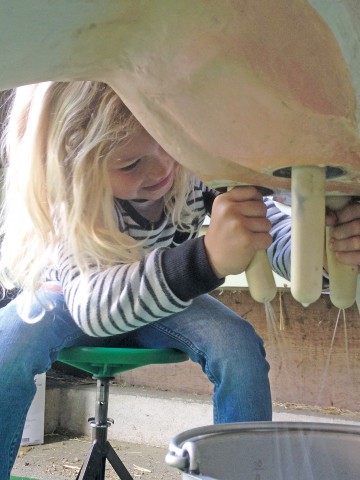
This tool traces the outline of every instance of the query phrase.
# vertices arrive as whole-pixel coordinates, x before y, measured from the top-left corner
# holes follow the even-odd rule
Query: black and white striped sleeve
[[[156,249],[139,261],[131,264],[124,264],[108,268],[102,271],[94,271],[87,282],[81,277],[79,271],[71,262],[71,257],[63,259],[58,270],[58,275],[63,291],[66,303],[74,320],[85,333],[92,336],[109,336],[126,332],[180,311],[187,307],[192,302],[188,300],[181,300],[172,290],[169,286],[162,269],[161,262],[162,249]]]
[[[266,197],[265,202],[268,210],[267,215],[272,225],[270,232],[273,238],[272,245],[268,248],[267,253],[269,259],[272,265],[273,270],[281,276],[290,281],[291,244],[291,217],[277,208],[272,199]]]
[[[78,269],[71,263],[71,257],[63,259],[58,270],[58,277],[62,286],[65,301],[74,320],[85,333],[91,336],[109,336],[124,333],[183,310],[191,304],[192,299],[215,288],[222,283],[213,273],[207,259],[202,238],[198,238],[172,249],[164,248],[157,248],[145,256],[140,261],[130,264],[123,264],[92,273],[88,282],[80,276]]]

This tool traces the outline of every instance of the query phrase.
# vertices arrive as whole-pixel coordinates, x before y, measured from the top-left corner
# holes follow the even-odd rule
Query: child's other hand
[[[351,203],[337,211],[328,211],[326,218],[326,224],[329,226],[333,226],[333,235],[330,243],[330,247],[335,253],[339,261],[345,264],[360,266],[360,203]]]
[[[210,225],[204,240],[206,251],[214,273],[220,278],[230,274],[238,274],[244,271],[257,251],[266,249],[271,245],[272,239],[270,234],[271,222],[266,218],[267,210],[261,194],[253,187],[239,187],[217,197],[213,205]]]

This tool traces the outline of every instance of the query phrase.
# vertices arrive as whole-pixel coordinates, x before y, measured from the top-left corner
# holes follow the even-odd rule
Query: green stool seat
[[[65,349],[60,352],[59,361],[80,369],[92,374],[96,377],[110,377],[115,374],[150,364],[161,364],[182,362],[188,360],[188,356],[183,352],[173,349],[149,349],[117,348],[91,347],[74,347]]]
[[[12,476],[11,475],[10,480],[37,480],[32,478],[26,477],[18,477]]]
[[[115,374],[150,364],[164,364],[182,362],[188,360],[188,356],[184,353],[174,349],[150,349],[87,347],[72,347],[61,351],[58,359],[62,362],[92,374],[97,381],[96,393],[95,416],[89,419],[92,429],[92,445],[76,480],[105,480],[105,465],[107,460],[112,466],[120,480],[134,480],[120,459],[107,439],[107,429],[114,421],[107,417],[110,381]]]

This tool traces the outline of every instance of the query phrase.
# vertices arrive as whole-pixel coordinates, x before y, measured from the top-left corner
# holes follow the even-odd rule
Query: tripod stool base
[[[109,442],[107,440],[104,446],[100,446],[98,442],[95,440],[92,445],[77,477],[76,480],[105,480],[105,469],[106,459],[110,463],[120,480],[133,480],[133,478],[128,471]]]

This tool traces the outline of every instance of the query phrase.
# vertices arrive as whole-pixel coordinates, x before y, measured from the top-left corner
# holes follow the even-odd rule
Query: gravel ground
[[[21,447],[12,474],[16,476],[24,476],[40,480],[54,480],[75,479],[91,444],[90,437],[80,437],[72,438],[62,435],[46,435],[45,444],[31,447]],[[181,480],[181,472],[165,464],[166,449],[149,446],[130,444],[111,440],[111,444],[135,480]],[[111,466],[107,466],[106,480],[119,480]]]

